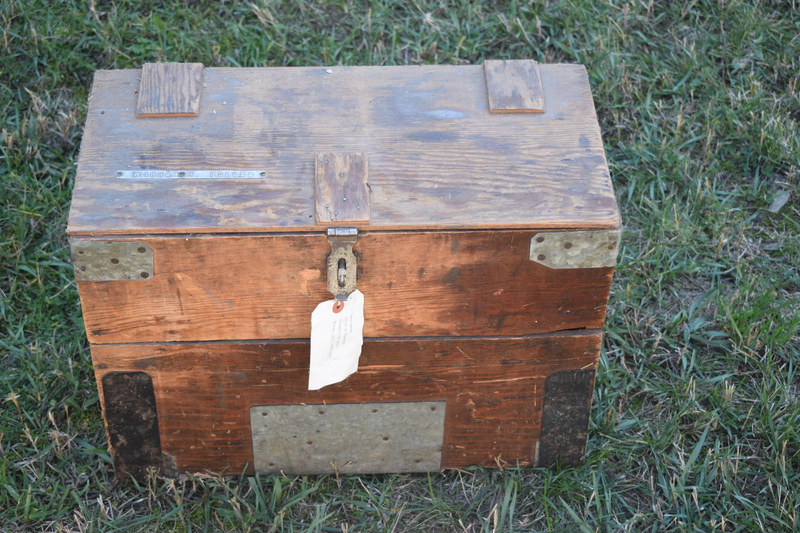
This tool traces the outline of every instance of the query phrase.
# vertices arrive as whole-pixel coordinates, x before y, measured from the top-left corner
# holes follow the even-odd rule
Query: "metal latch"
[[[350,294],[356,290],[357,259],[352,249],[357,240],[358,232],[356,228],[327,228],[327,237],[332,249],[327,261],[328,272],[327,276],[328,284],[328,291],[332,293],[336,300],[346,301]]]

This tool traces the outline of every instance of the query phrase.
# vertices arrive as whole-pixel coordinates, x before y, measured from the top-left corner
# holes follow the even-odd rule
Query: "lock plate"
[[[357,259],[353,251],[353,246],[356,242],[358,233],[356,228],[328,228],[327,235],[332,250],[327,261],[327,269],[328,289],[334,296],[336,300],[346,301],[352,292],[356,290]]]

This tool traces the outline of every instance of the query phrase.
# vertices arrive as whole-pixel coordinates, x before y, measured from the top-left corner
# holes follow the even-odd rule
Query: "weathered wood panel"
[[[529,260],[530,241],[535,231],[493,231],[409,233],[368,232],[360,235],[354,249],[358,255],[358,287],[365,296],[365,337],[525,335],[581,328],[598,329],[602,327],[613,268],[552,269]],[[273,235],[136,238],[154,251],[154,276],[138,281],[77,281],[89,340],[94,343],[187,341],[308,338],[310,334],[310,315],[316,304],[333,297],[327,292],[326,257],[331,249],[324,235]]]
[[[540,430],[545,379],[556,371],[595,368],[601,340],[599,331],[523,338],[490,338],[412,339],[406,340],[366,339],[358,372],[343,382],[315,391],[306,390],[309,346],[303,342],[92,345],[93,360],[102,396],[103,376],[110,372],[128,371],[145,372],[151,376],[156,397],[162,451],[175,458],[179,471],[221,470],[238,475],[246,466],[251,473],[253,461],[249,410],[251,406],[377,402],[447,401],[441,467],[449,468],[473,465],[534,465]]]
[[[488,95],[489,108],[491,113],[542,113],[546,110],[537,61],[529,60],[485,60],[484,66]]]
[[[316,222],[320,224],[340,224],[344,222],[360,224],[369,222],[370,216],[369,196],[367,183],[368,175],[368,160],[365,154],[346,154],[326,153],[317,155],[316,162],[315,184]]]
[[[143,65],[137,99],[136,114],[137,118],[156,117],[196,117],[199,110],[203,68],[201,63],[152,63]]]
[[[315,225],[314,178],[316,153],[363,153],[369,158],[370,225],[384,229],[501,228],[615,228],[620,222],[585,68],[577,65],[539,65],[547,112],[540,114],[490,114],[483,66],[345,67],[315,68],[205,68],[199,116],[192,118],[135,119],[139,71],[100,71],[96,73],[79,160],[68,227],[69,234],[270,232],[312,230]],[[155,170],[265,170],[264,179],[226,180],[165,178],[118,179],[116,171]]]

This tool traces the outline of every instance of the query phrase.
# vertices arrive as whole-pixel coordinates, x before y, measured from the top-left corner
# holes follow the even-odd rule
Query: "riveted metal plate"
[[[255,471],[261,473],[283,472],[289,474],[421,472],[440,470],[446,401],[428,402],[263,406],[257,406],[250,409]]]
[[[602,230],[547,232],[538,233],[531,238],[530,256],[531,260],[553,269],[613,267],[616,263],[619,247],[621,230]]]
[[[267,172],[264,170],[191,170],[187,169],[181,170],[170,170],[148,169],[146,170],[120,170],[115,173],[116,177],[122,179],[209,179],[220,180],[263,179],[267,177]]]
[[[72,261],[76,279],[82,281],[109,281],[132,280],[144,281],[152,278],[154,271],[154,261],[153,250],[147,245],[139,242],[129,241],[106,241],[82,239],[71,239],[70,244]]]

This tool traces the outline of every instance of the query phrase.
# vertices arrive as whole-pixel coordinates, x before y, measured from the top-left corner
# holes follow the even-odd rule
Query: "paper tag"
[[[330,300],[320,303],[312,313],[311,322],[311,351],[308,390],[318,390],[325,386],[340,382],[357,371],[363,340],[364,312],[364,295],[356,289],[345,301]]]

